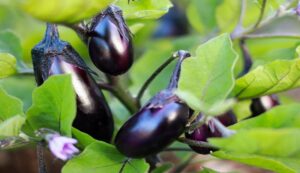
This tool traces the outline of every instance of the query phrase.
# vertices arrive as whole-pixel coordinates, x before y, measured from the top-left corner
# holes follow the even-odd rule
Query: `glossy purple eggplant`
[[[209,124],[204,124],[198,128],[196,129],[191,133],[186,132],[185,135],[187,139],[189,139],[197,141],[207,142],[207,139],[213,137],[223,137],[223,132],[220,131],[220,128],[217,128],[215,122],[210,120],[208,123]],[[216,119],[226,127],[234,124],[237,123],[237,119],[233,112],[231,110],[229,111],[216,117]],[[190,146],[192,149],[198,153],[203,154],[208,154],[212,151],[215,151],[215,149],[202,147],[192,146]],[[202,118],[202,114],[198,114],[200,115],[196,118],[196,121],[198,121]]]
[[[133,62],[133,47],[130,32],[123,18],[121,9],[115,6],[109,6],[106,10],[95,17],[90,29],[89,33],[89,37],[88,44],[89,54],[93,63],[95,64],[97,68],[105,73],[112,75],[119,75],[124,73],[129,70]]]
[[[32,50],[32,54],[35,76],[38,85],[41,85],[50,75],[65,74],[71,74],[72,78],[72,83],[76,94],[77,102],[77,112],[76,117],[73,123],[74,127],[88,134],[97,139],[110,142],[113,133],[114,127],[112,116],[111,112],[101,91],[90,74],[90,70],[85,64],[77,52],[72,48],[70,44],[59,39],[57,28],[56,25],[48,24],[46,34],[44,40],[37,45]]]
[[[266,95],[268,96],[263,96],[258,98],[252,99],[251,106],[250,104],[250,109],[252,114],[249,118],[257,116],[278,105],[280,104],[278,97],[275,95]]]
[[[129,157],[136,158],[142,158],[157,153],[173,142],[175,140],[183,133],[189,116],[189,107],[178,98],[174,93],[174,91],[177,87],[181,63],[185,58],[190,56],[188,52],[178,50],[179,60],[171,78],[171,80],[167,89],[163,90],[156,95],[121,127],[115,139],[115,145],[120,152]]]

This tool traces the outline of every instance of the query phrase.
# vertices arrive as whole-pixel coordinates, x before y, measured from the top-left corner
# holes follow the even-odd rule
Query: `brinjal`
[[[113,120],[110,108],[107,104],[103,94],[90,74],[91,70],[86,65],[79,55],[68,42],[60,40],[58,33],[57,26],[53,24],[47,24],[47,28],[45,38],[32,49],[32,55],[35,78],[38,85],[41,85],[50,75],[65,74],[71,74],[73,87],[76,93],[77,107],[77,112],[76,117],[73,123],[74,127],[88,134],[97,139],[108,142],[111,140],[114,128]]]
[[[189,117],[189,107],[176,96],[174,92],[177,87],[180,71],[181,64],[185,58],[189,57],[191,55],[185,51],[178,51],[177,54],[179,58],[167,89],[161,91],[151,99],[134,115],[121,127],[116,136],[115,141],[115,145],[120,152],[129,157],[136,158],[142,158],[157,153],[173,142],[175,140],[184,132],[185,126]]]
[[[123,18],[121,9],[115,6],[109,6],[106,10],[94,18],[88,33],[89,38],[88,41],[88,46],[90,58],[97,68],[105,73],[112,75],[119,75],[125,73],[131,66],[133,62],[133,47],[130,32]]]
[[[257,116],[278,105],[280,104],[278,97],[275,95],[266,95],[268,96],[264,96],[257,98],[252,99],[252,101],[250,107],[251,113],[252,113],[250,117],[249,118]]]
[[[186,132],[185,135],[187,139],[189,139],[197,141],[207,142],[207,139],[213,137],[222,137],[226,136],[226,133],[231,132],[227,129],[222,128],[222,126],[226,127],[234,124],[237,123],[237,119],[233,112],[229,111],[225,113],[216,117],[215,121],[211,120],[209,120],[207,124],[203,124],[203,125],[196,129],[191,133]],[[215,151],[215,149],[202,147],[194,146],[190,145],[191,148],[198,153],[203,154],[208,154],[212,151]],[[201,112],[197,117],[195,121],[199,121],[202,117],[202,116]],[[217,123],[221,123],[222,124],[221,128]]]
[[[159,19],[159,22],[157,27],[153,35],[154,38],[161,38],[168,37],[181,36],[187,34],[189,31],[189,24],[187,19],[185,15],[185,12],[180,9],[175,3],[173,7],[169,9],[168,13]]]

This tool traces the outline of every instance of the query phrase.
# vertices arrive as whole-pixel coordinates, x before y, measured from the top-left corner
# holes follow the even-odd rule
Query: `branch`
[[[251,56],[247,47],[245,43],[245,39],[243,38],[242,38],[239,43],[239,45],[241,49],[243,57],[244,63],[243,71],[239,74],[239,78],[240,77],[246,74],[250,71],[251,68],[253,63],[252,60]]]
[[[259,25],[263,18],[264,12],[265,12],[266,4],[267,0],[263,0],[261,9],[259,18],[258,19],[256,23],[253,28],[254,29],[256,29]]]
[[[145,82],[142,86],[138,93],[137,97],[136,98],[137,102],[140,103],[140,101],[145,91],[149,85],[155,78],[156,77],[157,77],[159,73],[160,75],[160,72],[164,69],[176,58],[178,57],[172,56],[169,58],[155,70]]]
[[[38,172],[41,173],[47,173],[47,169],[46,167],[44,155],[43,146],[42,142],[38,142],[37,147],[37,152],[38,168]]]
[[[110,87],[111,86],[109,91],[111,91],[120,101],[129,111],[129,112],[133,114],[134,113],[138,111],[139,107],[139,106],[135,98],[133,98],[131,94],[123,88],[119,82],[119,78],[115,76],[107,75],[106,75],[109,82]]]
[[[206,148],[214,150],[217,150],[220,149],[215,146],[212,146],[214,145],[207,143],[209,142],[197,141],[193,140],[182,137],[181,137],[177,139],[180,142],[185,143],[191,146],[200,147]]]

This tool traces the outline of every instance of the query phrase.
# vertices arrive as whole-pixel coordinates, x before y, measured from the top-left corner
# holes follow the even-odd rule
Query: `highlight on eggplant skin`
[[[76,117],[73,123],[74,127],[86,133],[99,140],[110,142],[114,129],[114,125],[112,115],[109,107],[107,104],[104,96],[94,80],[90,74],[91,70],[86,65],[79,55],[72,47],[70,44],[59,39],[57,26],[53,24],[47,24],[47,28],[44,40],[43,40],[32,49],[32,54],[35,78],[38,85],[41,85],[50,75],[67,74],[71,74],[72,78],[72,83],[76,94],[77,108],[77,112]]]
[[[185,135],[186,138],[189,139],[197,141],[207,142],[207,139],[213,137],[223,137],[221,132],[216,128],[214,128],[212,124],[208,125],[209,124],[203,124],[203,125],[196,129],[191,133],[186,132]],[[231,110],[219,116],[216,116],[216,119],[220,121],[226,127],[234,124],[237,123],[237,119],[234,113]],[[213,151],[217,151],[215,149],[207,148],[204,147],[190,146],[194,151],[200,154],[209,154]],[[196,117],[196,121],[201,119],[202,118],[202,114],[199,114],[197,118]]]
[[[89,32],[88,47],[90,57],[95,66],[100,70],[105,73],[112,75],[119,75],[124,73],[129,70],[133,63],[133,55],[134,57],[133,45],[130,31],[125,22],[123,18],[121,9],[115,6],[109,6],[106,10],[94,18]]]
[[[183,51],[178,52],[179,59],[176,66],[167,89],[162,90],[151,99],[121,127],[116,136],[115,141],[116,148],[123,154],[132,158],[142,158],[159,152],[178,138],[183,133],[188,120],[190,111],[189,107],[178,98],[174,93],[174,92],[177,87],[181,64],[184,59],[190,56],[187,52]]]

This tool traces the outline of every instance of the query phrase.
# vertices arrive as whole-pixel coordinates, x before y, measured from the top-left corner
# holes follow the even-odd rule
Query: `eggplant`
[[[130,31],[127,26],[123,18],[121,9],[115,6],[109,6],[106,10],[94,18],[88,33],[88,48],[90,57],[95,66],[100,70],[105,73],[112,75],[119,75],[127,72],[133,63],[133,45]]]
[[[90,74],[92,71],[87,66],[78,54],[68,42],[60,40],[57,28],[57,26],[53,24],[47,24],[47,28],[45,38],[33,48],[31,52],[32,54],[33,63],[35,78],[38,85],[41,85],[49,76],[63,74],[70,74],[72,77],[72,84],[76,93],[77,109],[76,117],[73,123],[74,127],[86,133],[99,140],[110,142],[114,129],[114,124],[111,111],[102,92],[98,87],[95,81]]]
[[[161,91],[151,99],[121,127],[116,136],[115,141],[116,148],[122,153],[128,157],[135,158],[141,158],[158,153],[175,140],[183,133],[189,117],[189,107],[176,96],[174,92],[177,87],[180,71],[181,64],[185,58],[189,57],[191,55],[185,51],[178,51],[179,60],[176,66],[167,89]]]
[[[252,101],[250,107],[251,113],[252,113],[250,117],[247,118],[250,118],[255,117],[259,115],[276,106],[280,104],[278,97],[275,95],[266,95],[268,96],[264,96],[257,98],[252,99]]]

